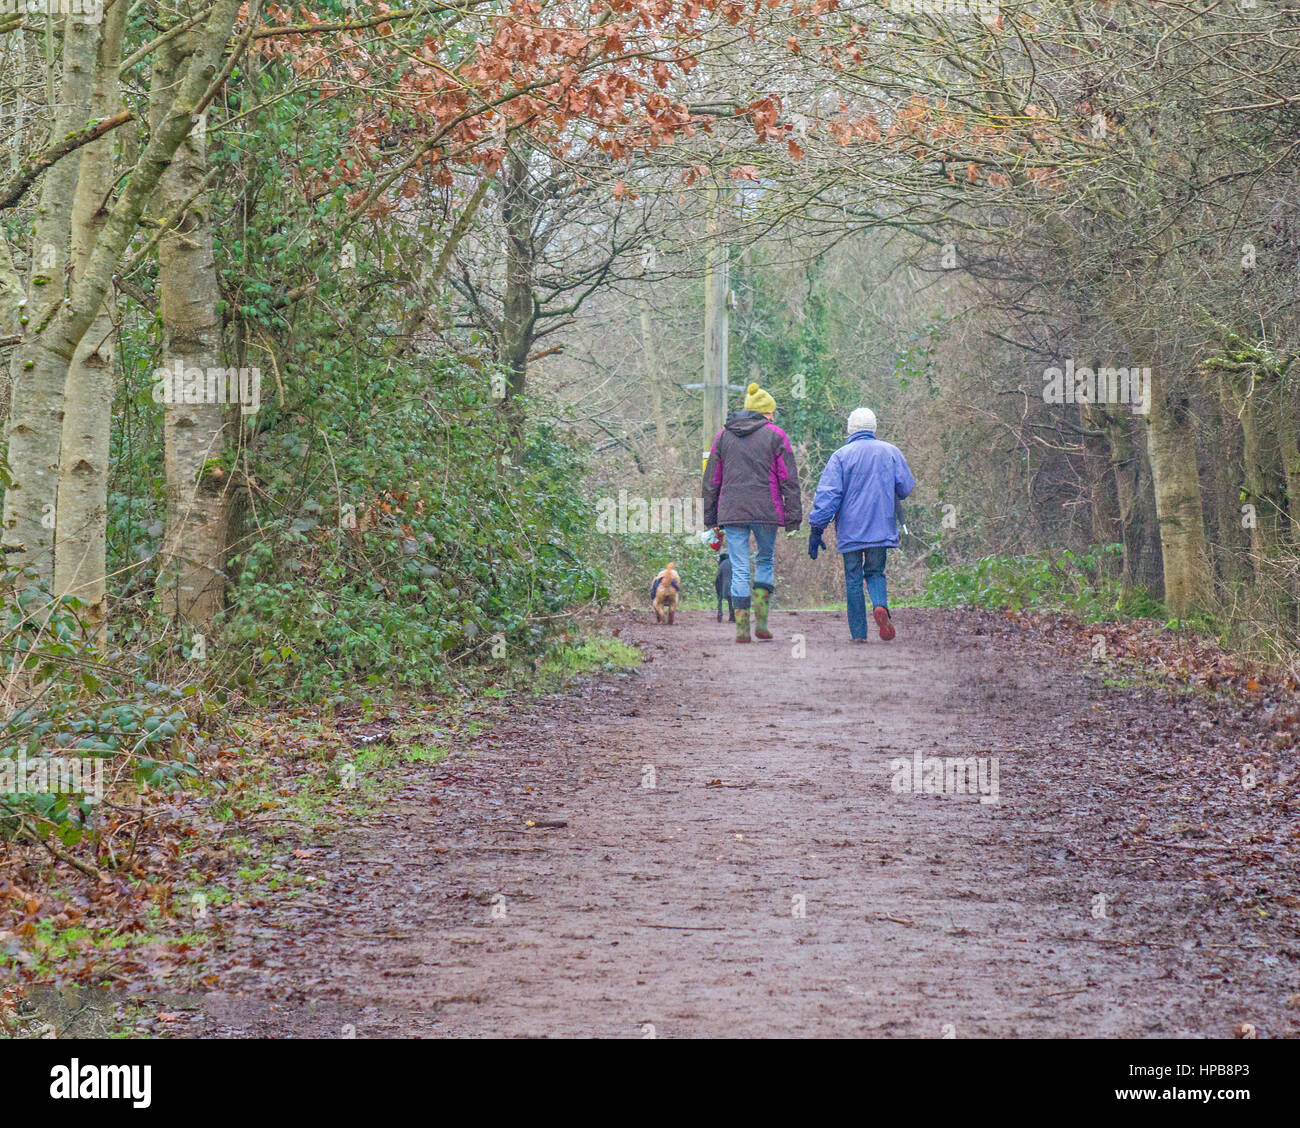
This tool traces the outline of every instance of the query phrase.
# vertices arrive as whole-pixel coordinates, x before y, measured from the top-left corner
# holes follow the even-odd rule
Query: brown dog
[[[677,607],[680,585],[680,581],[673,562],[669,562],[665,568],[653,579],[651,591],[654,611],[657,622],[671,625],[674,620],[674,614]]]

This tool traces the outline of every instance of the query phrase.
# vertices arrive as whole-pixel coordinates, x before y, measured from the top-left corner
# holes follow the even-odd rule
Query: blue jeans
[[[753,580],[755,584],[766,587],[770,592],[774,585],[774,556],[776,539],[779,527],[775,525],[724,526],[728,552],[732,566],[731,592],[734,607],[740,609],[750,608],[751,582],[750,557],[750,536],[752,532],[757,549]]]
[[[887,587],[884,572],[886,564],[886,547],[880,546],[843,552],[848,620],[852,638],[868,638],[868,624],[863,592],[864,573],[867,592],[871,598],[873,608],[879,606],[887,607]]]

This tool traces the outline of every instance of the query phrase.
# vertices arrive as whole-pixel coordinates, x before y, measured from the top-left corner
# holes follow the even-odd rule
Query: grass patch
[[[556,647],[538,669],[543,681],[566,682],[574,677],[595,672],[615,672],[634,668],[642,661],[639,650],[611,636],[598,635],[585,638],[577,643],[569,643]]]

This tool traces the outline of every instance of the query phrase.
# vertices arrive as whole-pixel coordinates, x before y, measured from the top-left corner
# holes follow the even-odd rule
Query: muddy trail
[[[589,679],[565,692],[521,705],[439,765],[408,765],[405,790],[368,824],[330,833],[300,864],[318,891],[234,929],[221,959],[220,984],[183,1032],[211,1036],[835,1036],[982,1037],[1295,1035],[1297,1028],[1296,823],[1285,807],[1239,782],[1254,737],[1235,712],[1200,698],[1107,684],[1084,652],[1021,636],[1000,617],[901,610],[895,642],[850,646],[844,616],[831,612],[774,612],[775,642],[738,647],[708,612],[685,612],[671,629],[628,619],[621,634],[645,652],[639,670]],[[950,794],[925,791],[927,757],[976,759],[969,774],[949,772]]]

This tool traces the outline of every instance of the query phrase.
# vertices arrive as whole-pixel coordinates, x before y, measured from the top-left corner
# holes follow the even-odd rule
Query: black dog
[[[732,567],[729,557],[725,552],[719,555],[719,563],[715,581],[715,590],[718,602],[717,621],[722,623],[722,602],[726,601],[728,607],[730,623],[735,621],[735,613],[730,590],[732,575]]]

